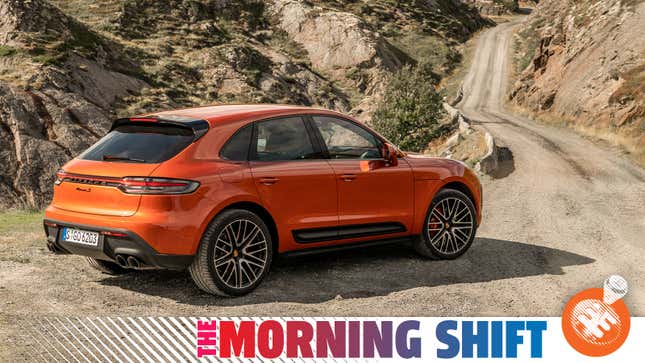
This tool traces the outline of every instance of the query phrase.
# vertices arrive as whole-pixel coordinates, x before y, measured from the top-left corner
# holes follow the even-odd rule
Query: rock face
[[[20,38],[23,32],[40,32],[48,29],[60,35],[69,32],[69,28],[66,23],[70,20],[66,17],[61,15],[60,11],[48,3],[39,1],[9,0],[5,0],[0,3],[0,42],[3,44],[10,44]]]
[[[279,19],[279,26],[289,34],[292,39],[299,43],[307,50],[309,58],[315,68],[332,72],[343,70],[358,66],[366,68],[381,67],[392,70],[397,69],[405,62],[409,62],[410,58],[402,54],[375,32],[369,29],[364,21],[355,15],[345,12],[324,10],[301,1],[293,0],[277,0],[274,5],[274,10]]]
[[[114,115],[109,109],[117,99],[147,86],[144,81],[107,69],[95,60],[72,54],[58,66],[36,65],[37,72],[29,77],[27,87],[20,87],[0,82],[0,183],[0,208],[19,207],[40,208],[51,199],[51,185],[55,172],[68,160],[87,148],[108,130]],[[27,2],[19,1],[0,1],[0,46],[24,44],[24,32],[36,33],[54,32],[56,39],[70,39],[73,27],[83,27],[51,5],[32,0]],[[105,56],[117,57],[116,53]]]
[[[360,90],[365,96],[364,100],[351,112],[360,118],[368,120],[383,85],[384,73],[398,69],[404,64],[414,62],[410,57],[396,48],[376,32],[372,31],[362,19],[351,13],[324,9],[299,0],[275,0],[272,10],[277,18],[279,27],[288,33],[289,37],[304,48],[313,67],[323,71],[334,79],[347,87],[354,87]],[[347,78],[351,73],[360,77]]]
[[[451,49],[487,23],[473,10],[454,0],[429,0],[398,7],[388,0],[364,2],[262,0],[130,0],[126,1],[60,0],[0,0],[0,166],[0,209],[15,207],[43,208],[49,201],[55,172],[65,163],[104,135],[115,118],[160,110],[217,103],[286,103],[317,106],[353,113],[363,120],[367,120],[390,73],[416,60],[392,40],[398,36],[413,33],[420,38],[429,37],[444,50],[438,57],[442,67],[453,61]]]
[[[643,86],[645,82],[645,39],[642,34],[645,23],[645,3],[615,0],[597,1],[565,1],[543,0],[522,26],[519,34],[520,42],[525,46],[523,57],[534,55],[509,94],[512,101],[537,113],[547,113],[570,123],[576,128],[591,135],[619,143],[645,162],[645,120],[645,103]]]

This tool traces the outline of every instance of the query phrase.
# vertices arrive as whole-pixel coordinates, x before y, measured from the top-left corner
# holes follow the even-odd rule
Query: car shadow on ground
[[[420,287],[429,287],[461,283],[474,283],[547,274],[558,275],[564,274],[563,267],[593,263],[594,259],[561,250],[518,242],[484,238],[477,238],[469,251],[458,259],[449,261],[437,261],[421,258],[408,245],[392,245],[330,254],[288,259],[277,259],[269,276],[258,289],[248,295],[235,298],[213,297],[198,290],[193,284],[187,272],[167,271],[141,271],[120,276],[103,278],[99,283],[145,294],[169,298],[185,304],[200,305],[233,306],[274,302],[318,303],[333,299],[339,295],[343,298],[360,298],[386,295],[395,292]]]

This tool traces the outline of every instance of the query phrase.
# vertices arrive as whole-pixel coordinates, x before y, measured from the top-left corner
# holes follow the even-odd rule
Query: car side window
[[[314,124],[318,128],[329,153],[331,159],[376,159],[381,158],[380,142],[377,137],[365,129],[352,122],[334,117],[324,116],[313,116]]]
[[[248,155],[252,133],[252,124],[243,127],[233,134],[222,148],[220,154],[221,157],[227,160],[236,161],[245,161],[248,159]]]
[[[256,140],[254,140],[254,159],[261,161],[279,161],[294,160],[315,159],[320,158],[320,154],[315,151],[307,130],[304,121],[301,117],[290,117],[257,122]]]

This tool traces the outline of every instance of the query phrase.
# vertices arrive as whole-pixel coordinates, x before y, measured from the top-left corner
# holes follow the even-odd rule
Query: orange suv
[[[273,105],[226,105],[163,112],[116,120],[108,134],[57,172],[52,203],[46,210],[44,222],[48,247],[52,252],[85,255],[93,267],[111,275],[144,268],[188,269],[197,286],[208,293],[224,295],[242,295],[256,288],[267,274],[275,255],[295,255],[393,242],[410,242],[422,256],[450,260],[464,253],[472,243],[481,218],[481,187],[476,175],[461,162],[401,152],[380,135],[350,117],[331,111],[304,107]]]

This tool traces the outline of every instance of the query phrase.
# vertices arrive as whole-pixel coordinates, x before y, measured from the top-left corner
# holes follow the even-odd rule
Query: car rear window
[[[79,156],[80,159],[87,160],[141,163],[159,163],[170,159],[192,143],[194,136],[193,131],[184,127],[168,125],[161,126],[155,125],[124,125],[116,128]]]

